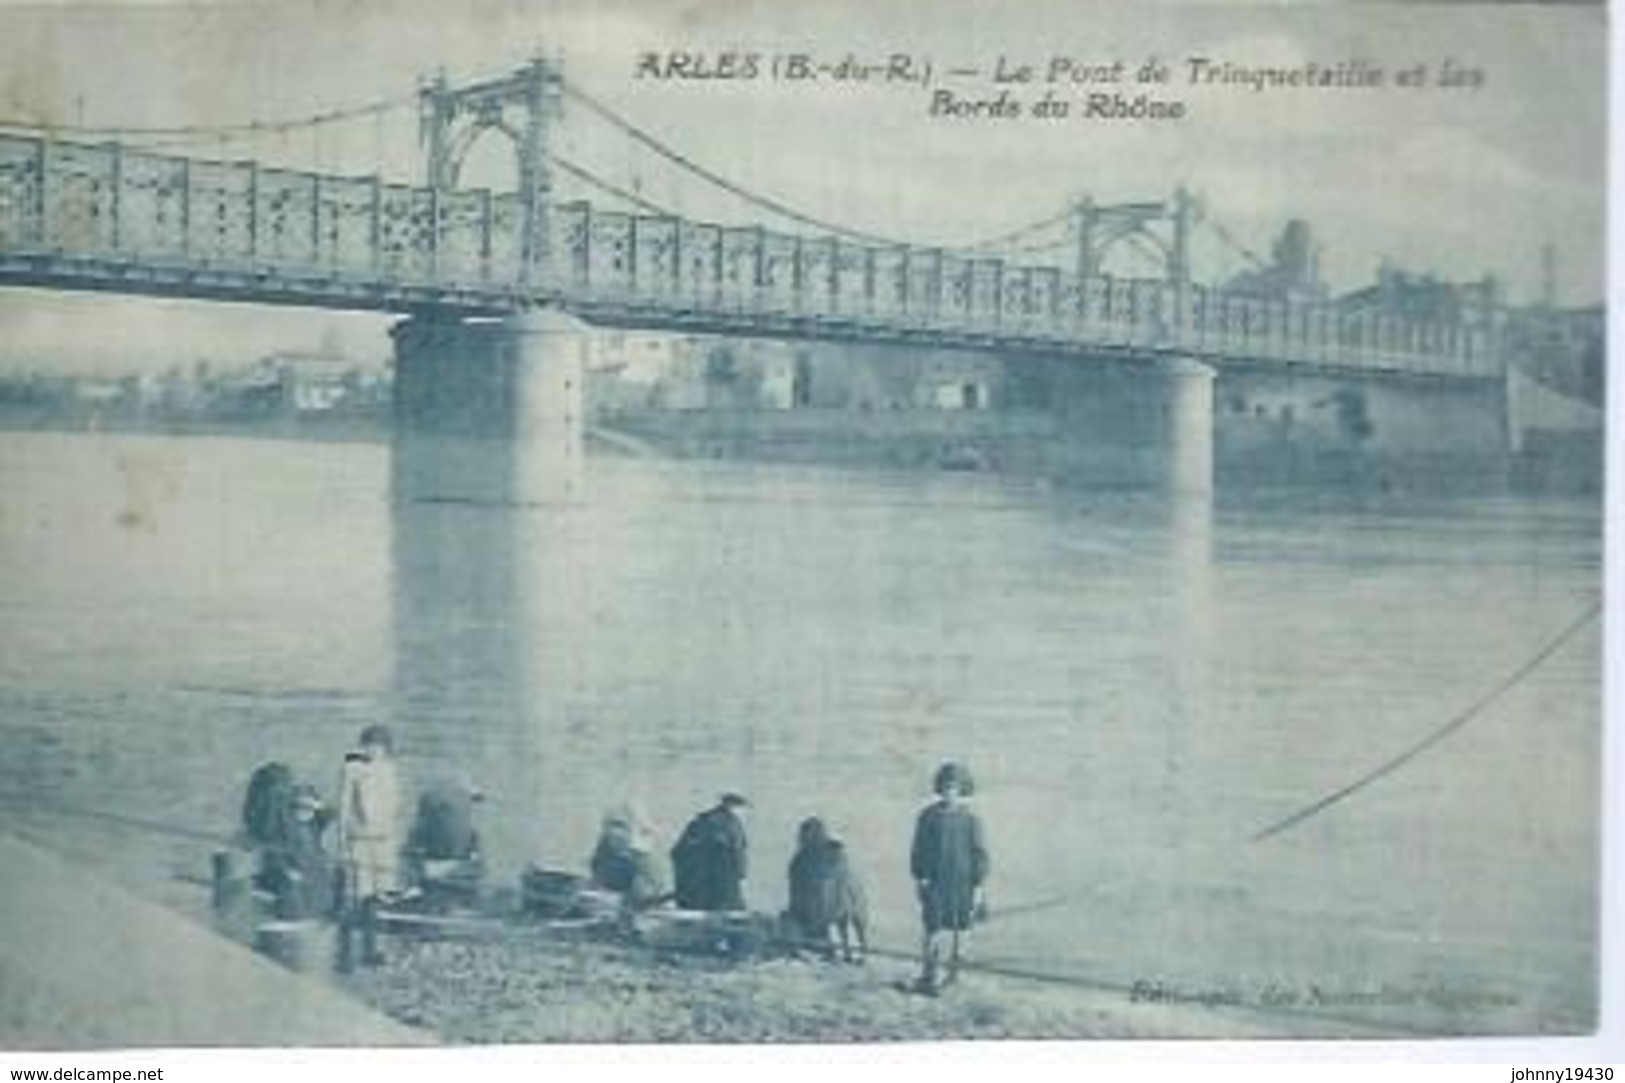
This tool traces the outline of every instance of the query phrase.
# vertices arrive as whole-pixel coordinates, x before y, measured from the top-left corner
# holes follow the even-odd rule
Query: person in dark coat
[[[286,764],[273,761],[262,765],[254,771],[246,789],[242,813],[242,836],[247,845],[257,848],[280,843],[286,834],[293,811],[297,788],[293,772]]]
[[[447,861],[467,860],[476,856],[480,851],[479,838],[473,822],[474,806],[483,800],[483,795],[477,788],[458,782],[442,781],[429,786],[419,797],[415,819],[407,841],[407,852],[420,860]]]
[[[419,796],[416,815],[404,852],[413,882],[432,907],[446,907],[461,903],[471,904],[478,901],[485,871],[479,836],[474,824],[474,808],[485,799],[480,789],[460,779],[442,779],[428,786]]]
[[[749,803],[735,792],[723,795],[716,807],[694,816],[671,851],[677,907],[708,912],[746,910],[742,884],[747,876],[747,836],[739,812]]]
[[[938,770],[933,780],[937,799],[919,813],[909,860],[922,911],[923,937],[920,990],[934,995],[957,977],[961,936],[976,921],[981,888],[988,874],[990,861],[981,821],[967,802],[974,788],[969,771],[961,764],[948,762]],[[948,950],[946,978],[943,974],[944,947]]]
[[[795,944],[817,950],[833,959],[835,948],[831,933],[838,935],[842,959],[848,962],[858,962],[866,950],[867,907],[863,889],[842,842],[831,836],[821,819],[812,816],[801,823],[798,833],[798,848],[788,868],[789,904],[786,914]]]
[[[334,864],[324,842],[324,832],[333,815],[309,786],[294,785],[290,773],[287,790],[282,793],[284,803],[273,822],[268,817],[258,825],[259,869],[255,878],[257,885],[273,897],[275,912],[279,918],[290,920],[327,916],[334,906]]]

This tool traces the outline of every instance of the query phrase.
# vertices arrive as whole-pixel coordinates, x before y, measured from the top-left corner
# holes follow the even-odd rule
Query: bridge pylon
[[[453,87],[442,72],[420,88],[420,137],[426,149],[427,183],[431,189],[444,192],[457,189],[462,166],[475,141],[492,130],[506,136],[515,148],[522,215],[520,281],[531,284],[545,268],[551,251],[551,209],[553,188],[549,157],[550,130],[562,112],[562,76],[557,62],[538,56],[518,71],[499,78]]]
[[[1195,196],[1182,185],[1167,200],[1101,205],[1086,195],[1073,203],[1073,227],[1075,246],[1075,271],[1080,281],[1103,276],[1105,258],[1119,244],[1131,244],[1155,259],[1168,286],[1165,308],[1158,321],[1167,344],[1184,345],[1191,322],[1192,263],[1191,244],[1198,211]]]
[[[1139,244],[1148,247],[1159,263],[1167,280],[1174,285],[1188,285],[1191,278],[1190,240],[1195,220],[1196,198],[1181,185],[1168,200],[1111,204],[1098,203],[1086,195],[1072,204],[1076,249],[1076,271],[1080,278],[1094,277],[1103,273],[1104,260],[1111,250],[1121,243]]]

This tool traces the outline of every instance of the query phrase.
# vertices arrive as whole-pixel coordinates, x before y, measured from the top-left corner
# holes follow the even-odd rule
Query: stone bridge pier
[[[1017,407],[1040,410],[1052,418],[1054,436],[1045,471],[1065,484],[1081,487],[1159,490],[1186,501],[1210,502],[1214,487],[1214,369],[1196,359],[1177,355],[1135,358],[1038,359],[1010,365]]]
[[[1175,357],[1160,360],[1157,365],[1159,388],[1164,403],[1162,440],[1165,458],[1162,481],[1175,496],[1203,501],[1211,500],[1214,486],[1214,386],[1216,374],[1211,367],[1191,358]]]
[[[586,339],[582,323],[556,310],[541,309],[490,320],[413,316],[392,327],[394,346],[394,429],[391,470],[392,493],[394,500],[519,505],[567,502],[577,498],[581,487]]]

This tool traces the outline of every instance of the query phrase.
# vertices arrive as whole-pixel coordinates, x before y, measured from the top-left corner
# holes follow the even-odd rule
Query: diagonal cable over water
[[[1347,784],[1263,828],[1251,837],[1253,842],[1260,842],[1287,832],[1399,769],[1478,717],[1504,695],[1518,685],[1600,615],[1602,604],[1595,601],[1527,661],[1476,701],[1405,749]]]

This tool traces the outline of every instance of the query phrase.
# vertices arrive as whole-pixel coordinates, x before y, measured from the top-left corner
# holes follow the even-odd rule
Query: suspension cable
[[[561,81],[566,94],[625,134],[672,163],[730,194],[780,216],[814,228],[870,243],[893,246],[906,243],[896,239],[847,227],[801,212],[767,196],[756,193],[708,169],[640,128],[566,81]]]
[[[1153,242],[1141,233],[1127,233],[1126,238],[1131,250],[1160,270],[1165,267],[1165,258],[1164,253],[1155,247]]]
[[[1217,219],[1204,215],[1200,220],[1201,224],[1209,226],[1220,241],[1258,270],[1267,270],[1272,265],[1239,240]]]
[[[48,123],[0,117],[0,128],[43,133],[77,135],[88,137],[137,138],[158,137],[205,141],[222,135],[278,133],[330,124],[385,113],[417,101],[415,96],[400,96],[299,117],[215,125],[153,126],[102,126]]]
[[[962,253],[965,257],[972,258],[982,257],[1008,259],[1014,257],[1033,256],[1058,253],[1071,247],[1070,242],[1066,240],[1052,242],[1031,244],[1000,249],[979,249]],[[1041,264],[1040,266],[1049,266],[1049,264]]]
[[[572,177],[606,193],[653,214],[671,217],[681,217],[669,208],[618,186],[594,173],[555,153],[550,153],[548,157],[550,161]]]
[[[993,250],[1005,250],[1014,242],[1068,220],[1073,212],[1069,207],[1048,217],[973,243],[955,246],[956,251],[975,252]],[[1051,250],[1071,243],[1069,238],[1064,238],[1042,245],[1031,245],[1014,249],[1014,252]]]
[[[925,245],[850,227],[800,211],[774,198],[754,191],[729,179],[702,165],[636,125],[569,82],[561,79],[564,93],[621,132],[675,165],[739,199],[799,224],[866,243],[890,247],[930,247]],[[1017,228],[986,242],[970,245],[953,246],[955,250],[990,247],[1002,240],[1017,238],[1065,219],[1066,211],[1046,219]]]

